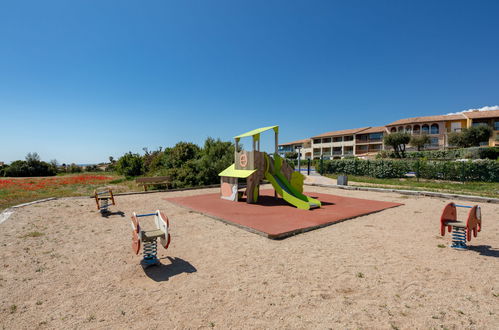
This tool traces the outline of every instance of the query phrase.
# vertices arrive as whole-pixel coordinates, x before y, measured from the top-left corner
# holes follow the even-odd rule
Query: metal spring
[[[157,241],[155,240],[153,241],[148,241],[144,242],[143,253],[143,261],[148,265],[154,264],[158,262],[157,255]]]
[[[108,199],[102,199],[101,202],[100,212],[103,213],[107,213],[108,211],[108,205],[109,207]]]
[[[456,227],[453,226],[452,235],[452,243],[451,247],[453,248],[460,249],[465,249],[467,248],[466,241],[466,228]]]

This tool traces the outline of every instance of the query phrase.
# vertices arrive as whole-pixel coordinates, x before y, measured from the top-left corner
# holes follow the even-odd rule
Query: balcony
[[[360,144],[377,143],[381,143],[383,139],[381,138],[378,138],[374,139],[356,139],[356,144]]]

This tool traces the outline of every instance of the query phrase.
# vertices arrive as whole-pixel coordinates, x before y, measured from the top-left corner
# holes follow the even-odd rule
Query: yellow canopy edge
[[[233,177],[242,178],[246,178],[253,174],[253,173],[257,171],[258,170],[239,170],[235,169],[235,164],[233,164],[221,172],[220,171],[219,176]]]
[[[234,137],[235,139],[239,139],[244,137],[248,137],[252,136],[257,135],[265,131],[272,129],[277,132],[278,128],[277,124],[276,126],[272,126],[260,128],[250,131],[240,135]]]

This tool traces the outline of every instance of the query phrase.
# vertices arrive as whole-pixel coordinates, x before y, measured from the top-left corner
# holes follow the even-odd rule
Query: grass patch
[[[119,192],[138,191],[140,190],[135,181],[126,180],[124,177],[112,172],[93,172],[88,173],[70,174],[59,175],[51,177],[9,178],[0,178],[0,211],[9,207],[19,204],[52,197],[92,196],[94,190],[112,184],[113,193]]]
[[[451,181],[433,180],[420,179],[418,182],[416,178],[400,178],[382,179],[363,176],[358,176],[348,175],[349,182],[353,183],[357,186],[373,187],[410,190],[419,191],[427,191],[473,195],[485,197],[495,197],[499,196],[499,183],[493,182],[466,182],[464,183]],[[338,175],[325,175],[328,177],[336,179]]]

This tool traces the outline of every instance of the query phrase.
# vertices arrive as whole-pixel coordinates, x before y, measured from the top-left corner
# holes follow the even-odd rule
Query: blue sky
[[[129,151],[142,153],[143,146],[151,149],[173,145],[179,141],[190,141],[201,145],[207,136],[228,140],[240,133],[263,126],[280,124],[280,142],[286,142],[340,129],[382,125],[401,118],[445,113],[499,104],[499,1],[271,1],[166,1],[92,1],[86,0],[48,1],[2,1],[0,8],[0,161],[23,159],[28,152],[38,152],[43,160],[57,159],[61,163],[90,163],[107,161],[109,156],[118,157]]]

